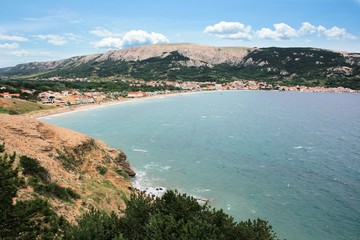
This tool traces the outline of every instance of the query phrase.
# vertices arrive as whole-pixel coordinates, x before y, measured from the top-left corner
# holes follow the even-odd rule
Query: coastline
[[[92,109],[104,107],[113,105],[129,103],[130,102],[143,101],[143,100],[160,98],[198,93],[204,93],[213,92],[215,91],[189,91],[185,92],[180,92],[163,94],[159,94],[151,96],[136,98],[124,98],[121,100],[112,100],[97,104],[76,105],[72,106],[55,108],[56,109],[44,110],[36,111],[23,114],[25,116],[32,118],[40,119],[40,118],[52,116],[62,114],[70,113],[75,111],[79,111]],[[284,92],[288,92],[321,93],[359,93],[359,91],[354,90],[349,92],[337,91],[333,91],[333,89],[327,89],[327,91],[321,90],[322,91],[317,91],[313,89],[309,89],[307,90],[298,91],[288,90]],[[219,90],[214,92],[234,91],[264,91],[261,90],[237,89],[232,89],[228,90]],[[269,90],[272,91],[281,91],[279,90]]]
[[[188,94],[197,93],[202,93],[200,92],[179,92],[181,93],[160,94],[152,96],[145,97],[139,98],[125,98],[122,100],[113,100],[105,102],[98,104],[92,104],[82,105],[72,106],[57,108],[49,110],[42,110],[34,112],[32,112],[24,114],[24,117],[25,116],[38,119],[40,118],[52,116],[62,114],[92,109],[121,104],[125,104],[131,102],[144,101],[142,100],[161,98]]]

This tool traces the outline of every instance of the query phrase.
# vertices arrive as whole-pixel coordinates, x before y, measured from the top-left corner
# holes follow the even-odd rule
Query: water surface
[[[41,119],[47,122],[79,131],[102,140],[111,146],[125,151],[138,175],[134,181],[135,185],[142,188],[175,188],[197,197],[210,199],[213,207],[222,208],[238,220],[261,218],[268,220],[273,226],[279,237],[290,239],[360,239],[360,94],[277,92],[251,91],[227,91],[221,92],[201,93],[146,100],[71,113]]]

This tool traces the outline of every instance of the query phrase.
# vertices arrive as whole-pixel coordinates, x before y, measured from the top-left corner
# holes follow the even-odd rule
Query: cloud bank
[[[11,41],[22,42],[29,41],[28,39],[22,36],[8,35],[4,35],[0,34],[0,41]]]
[[[91,42],[91,46],[92,45],[97,48],[116,48],[120,49],[135,46],[153,44],[164,43],[168,43],[169,41],[163,34],[154,32],[149,33],[145,31],[141,30],[132,30],[124,34],[113,32],[103,28],[96,28],[92,30],[91,29],[90,33],[97,36],[104,37],[99,41]]]
[[[251,26],[246,26],[243,24],[239,22],[228,22],[222,21],[212,26],[207,26],[204,31],[206,33],[212,34],[220,38],[229,39],[251,40],[252,36],[251,33],[252,29]]]
[[[47,35],[37,35],[33,36],[36,37],[42,40],[46,40],[49,43],[56,46],[62,46],[66,44],[67,43],[65,39],[64,38],[64,37],[57,35],[49,34]]]
[[[14,43],[8,44],[10,43],[6,43],[4,44],[0,44],[0,48],[7,49],[15,49],[19,48],[19,44],[18,43]]]
[[[330,40],[353,40],[357,39],[357,37],[347,32],[345,28],[341,28],[334,26],[331,28],[327,28],[321,25],[317,26],[313,25],[308,22],[303,22],[300,28],[296,29],[292,27],[285,23],[278,23],[273,25],[274,29],[266,28],[262,28],[256,31],[253,31],[251,26],[246,26],[245,24],[238,22],[228,22],[222,21],[216,24],[208,26],[204,29],[204,33],[210,34],[220,38],[240,40],[250,40],[254,38],[262,39],[275,40],[287,40],[291,39],[315,34],[319,37],[324,37]]]
[[[257,31],[256,32],[256,36],[263,39],[283,40],[284,40],[296,37],[298,36],[298,32],[295,29],[284,23],[280,23],[278,24],[274,24],[274,30],[267,28],[263,28]]]

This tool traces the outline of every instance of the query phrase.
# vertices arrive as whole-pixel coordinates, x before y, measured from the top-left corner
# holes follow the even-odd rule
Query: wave
[[[302,149],[304,147],[302,146],[297,146],[292,148],[296,149]]]
[[[131,149],[135,152],[141,152],[146,153],[149,151],[142,149],[133,148]]]
[[[148,164],[147,163],[144,167],[146,168],[144,169],[148,169],[160,171],[160,172],[169,170],[172,167],[170,166],[160,166],[159,164],[152,162]]]
[[[210,189],[205,189],[207,188],[203,189],[199,188],[195,188],[190,191],[198,193],[208,192],[212,190]]]

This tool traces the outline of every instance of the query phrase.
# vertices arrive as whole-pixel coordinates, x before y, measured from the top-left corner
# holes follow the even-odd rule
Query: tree
[[[12,167],[15,157],[9,157],[6,153],[2,156],[0,156],[0,239],[3,236],[7,236],[12,230],[11,222],[9,221],[13,218],[12,214],[14,210],[13,199],[16,195],[19,183],[18,174],[18,168],[13,169]]]
[[[94,239],[99,240],[124,239],[120,233],[121,231],[119,223],[119,217],[114,213],[108,214],[104,212],[93,209],[88,213],[86,213],[80,217],[77,221],[77,226],[69,226],[65,231],[63,238],[64,240],[73,239],[92,240]]]
[[[67,224],[63,217],[59,217],[51,210],[50,205],[47,201],[37,198],[32,200],[18,201],[14,204],[12,199],[15,197],[20,186],[24,185],[24,180],[18,177],[18,168],[14,168],[13,164],[16,157],[16,153],[9,156],[6,152],[3,156],[0,156],[0,239],[59,239],[61,230]]]

